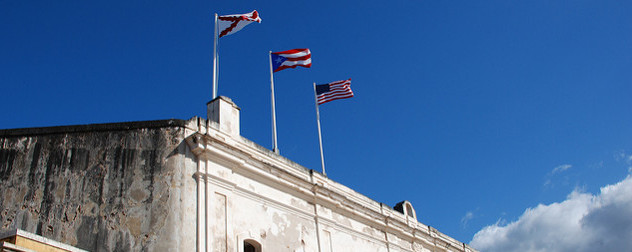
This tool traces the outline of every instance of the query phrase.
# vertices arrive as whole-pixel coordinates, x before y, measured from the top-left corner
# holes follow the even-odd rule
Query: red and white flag
[[[318,85],[315,86],[317,98],[318,105],[331,101],[339,99],[352,98],[354,95],[350,87],[351,83],[351,79],[347,80],[336,81],[331,83]]]
[[[306,67],[307,68],[311,67],[311,53],[309,49],[293,49],[285,51],[277,52],[272,52],[271,55],[273,68],[275,72],[289,68],[294,68],[298,66]]]
[[[220,38],[224,36],[232,34],[240,30],[250,23],[256,22],[261,23],[261,19],[259,16],[258,12],[255,10],[249,13],[244,14],[226,15],[217,17],[218,27],[218,33]]]

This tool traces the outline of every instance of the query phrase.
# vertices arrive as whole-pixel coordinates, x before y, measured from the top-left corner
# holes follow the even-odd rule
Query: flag
[[[255,22],[261,23],[261,19],[258,13],[255,9],[254,11],[244,14],[240,14],[220,16],[217,18],[218,26],[218,32],[220,38],[224,36],[232,34],[240,30],[250,23]]]
[[[335,100],[340,99],[350,98],[354,96],[352,91],[350,87],[351,83],[351,79],[346,80],[336,81],[328,84],[324,84],[316,85],[316,89],[317,101],[318,105],[331,101]]]
[[[311,67],[311,53],[309,49],[294,49],[285,51],[277,52],[271,52],[271,58],[274,71],[275,72],[289,68],[294,68],[297,66],[307,67],[307,68]]]

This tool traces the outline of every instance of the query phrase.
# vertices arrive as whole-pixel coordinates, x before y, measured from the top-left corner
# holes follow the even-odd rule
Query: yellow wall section
[[[40,252],[66,252],[67,250],[62,249],[52,246],[36,241],[22,237],[17,236],[19,237],[13,237],[15,238],[15,242],[14,244],[21,247],[31,249]]]

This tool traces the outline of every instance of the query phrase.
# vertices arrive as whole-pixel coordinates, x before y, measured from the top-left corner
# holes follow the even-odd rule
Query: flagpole
[[[279,150],[277,144],[277,130],[276,123],[275,102],[274,87],[273,70],[273,66],[272,62],[271,51],[269,51],[270,67],[270,71],[271,91],[271,100],[272,118],[273,138],[273,151],[278,154],[279,154]]]
[[[314,89],[315,101],[316,112],[318,131],[319,140],[320,152],[321,162],[322,172],[325,177],[326,175],[323,151],[322,140],[321,127],[320,123],[319,108],[316,90],[316,86],[314,81],[313,85]]]
[[[218,33],[218,25],[217,23],[218,17],[217,13],[215,13],[214,24],[214,38],[213,59],[213,82],[212,99],[215,99],[217,96],[217,53]]]

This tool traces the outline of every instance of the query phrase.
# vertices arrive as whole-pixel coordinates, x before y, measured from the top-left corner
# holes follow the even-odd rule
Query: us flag
[[[318,105],[331,101],[335,100],[340,99],[350,98],[354,96],[352,91],[350,87],[351,83],[351,79],[347,79],[349,80],[344,80],[332,82],[327,84],[316,85],[316,89],[317,101]]]

